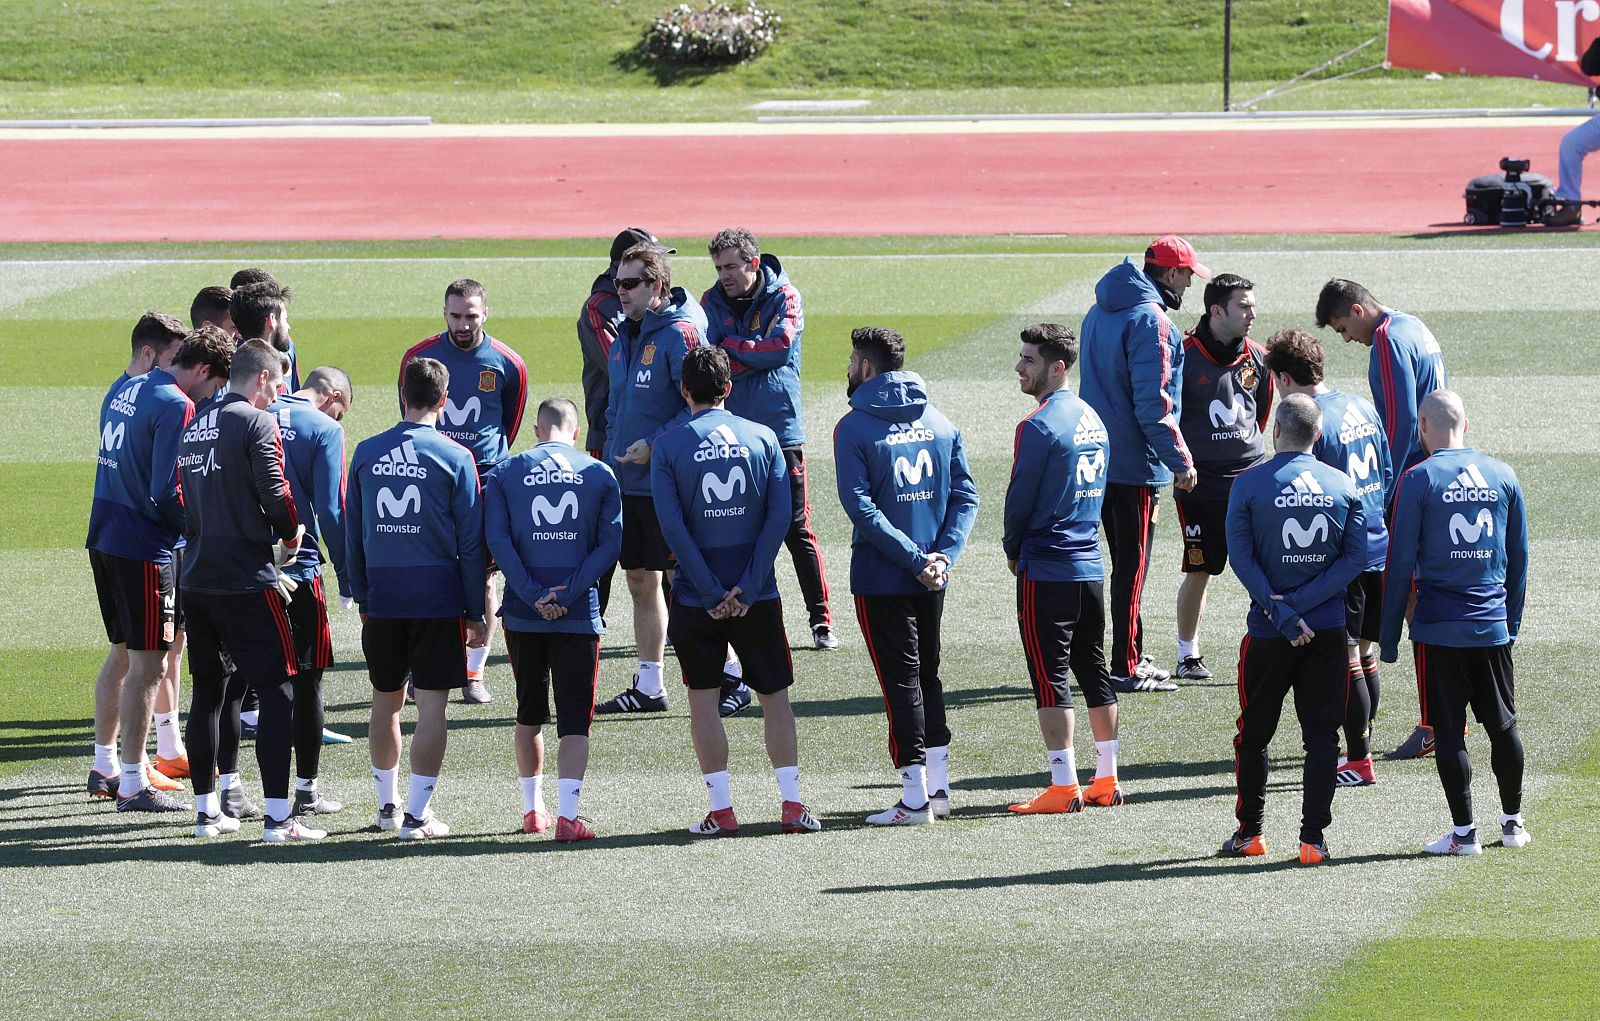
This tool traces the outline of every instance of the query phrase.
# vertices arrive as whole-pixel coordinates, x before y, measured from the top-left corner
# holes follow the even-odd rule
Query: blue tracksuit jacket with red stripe
[[[1014,465],[1005,497],[1003,547],[1007,559],[1017,563],[1019,572],[1034,581],[1061,582],[1103,581],[1105,576],[1099,537],[1108,455],[1106,432],[1095,411],[1065,388],[1048,394],[1033,413],[1018,424],[1014,445]]]
[[[723,348],[729,356],[733,387],[725,405],[731,414],[765,425],[773,431],[782,447],[797,447],[805,443],[801,406],[801,341],[804,328],[804,313],[800,294],[790,282],[778,259],[769,253],[761,256],[762,280],[751,300],[729,300],[719,283],[705,292],[700,300],[708,321],[706,343]]]
[[[1433,391],[1448,386],[1448,376],[1439,344],[1425,325],[1415,316],[1391,310],[1380,319],[1374,332],[1369,363],[1369,381],[1373,396],[1388,442],[1396,479],[1426,456],[1422,449],[1418,425],[1418,408],[1423,398]],[[1392,503],[1394,490],[1392,485],[1386,493],[1386,503]]]

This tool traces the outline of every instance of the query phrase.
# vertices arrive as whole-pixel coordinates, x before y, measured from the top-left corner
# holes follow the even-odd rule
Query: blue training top
[[[1395,662],[1410,585],[1414,582],[1417,598],[1409,630],[1412,641],[1451,647],[1487,647],[1514,641],[1520,631],[1528,568],[1526,511],[1519,479],[1507,464],[1469,448],[1440,449],[1403,475],[1397,487],[1385,583],[1380,652],[1385,662]]]
[[[426,424],[403,422],[358,444],[350,466],[346,512],[347,551],[352,593],[362,612],[378,618],[454,618],[483,619],[486,566],[479,484],[473,453]]]
[[[804,445],[800,371],[804,313],[800,294],[790,282],[778,259],[769,253],[761,255],[761,275],[752,298],[741,300],[728,299],[719,282],[702,294],[701,303],[707,318],[706,343],[724,348],[730,359],[733,386],[725,404],[730,412],[771,428],[784,448]]]
[[[344,433],[338,422],[315,408],[310,400],[285,393],[267,410],[277,418],[284,454],[284,472],[308,533],[295,561],[284,572],[298,581],[307,582],[320,575],[323,559],[319,543],[325,543],[339,581],[339,592],[348,597],[351,593],[345,550],[344,510],[346,494]]]
[[[1109,454],[1107,434],[1096,412],[1079,398],[1064,388],[1048,394],[1016,428],[1013,467],[1005,498],[1003,546],[1007,559],[1017,562],[1019,572],[1036,581],[1065,582],[1105,580],[1099,532]]]
[[[484,495],[486,542],[507,583],[500,614],[507,628],[514,631],[592,634],[604,633],[597,582],[616,563],[622,543],[620,487],[609,467],[566,443],[544,442],[506,460],[487,477]],[[557,586],[564,586],[554,600],[569,612],[553,621],[546,621],[534,607]]]
[[[1415,316],[1391,310],[1380,319],[1374,331],[1368,371],[1373,400],[1384,428],[1396,474],[1401,474],[1424,458],[1418,426],[1418,407],[1427,394],[1448,386],[1448,376],[1439,344],[1427,327]],[[1386,489],[1386,505],[1393,502],[1393,485]]]
[[[1246,629],[1252,637],[1295,639],[1301,619],[1314,631],[1345,626],[1345,593],[1350,582],[1361,573],[1367,552],[1363,504],[1348,476],[1303,452],[1285,451],[1238,476],[1231,491],[1226,520],[1229,563],[1252,598]]]
[[[1350,476],[1363,503],[1368,542],[1367,571],[1382,570],[1387,559],[1388,531],[1385,519],[1385,495],[1392,488],[1394,472],[1387,443],[1382,437],[1378,415],[1371,403],[1357,395],[1331,390],[1313,396],[1322,413],[1322,429],[1312,448],[1312,455],[1324,463],[1344,471]]]
[[[778,598],[774,562],[792,518],[787,467],[775,434],[768,428],[715,407],[695,414],[683,425],[665,433],[655,443],[651,463],[651,490],[662,532],[678,563],[672,597],[689,606],[711,608],[721,602],[726,592],[737,586],[745,603]]]
[[[124,558],[162,564],[170,562],[173,547],[180,543],[185,521],[178,479],[178,455],[181,436],[193,414],[193,406],[167,371],[156,368],[143,375],[129,378],[124,375],[103,400],[100,422],[100,440],[86,548]]]

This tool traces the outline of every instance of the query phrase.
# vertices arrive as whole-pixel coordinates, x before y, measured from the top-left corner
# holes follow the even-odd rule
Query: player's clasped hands
[[[465,621],[466,644],[467,648],[483,648],[488,642],[488,624],[484,622]]]
[[[540,599],[533,605],[545,621],[556,621],[567,614],[567,608],[557,602],[558,594],[566,589],[565,585],[554,586]]]
[[[949,557],[942,553],[930,553],[927,563],[917,577],[918,582],[931,591],[941,591],[947,586],[949,579]]]
[[[750,608],[750,604],[739,599],[742,594],[741,587],[735,586],[726,592],[721,602],[707,613],[713,620],[721,620],[744,616]]]

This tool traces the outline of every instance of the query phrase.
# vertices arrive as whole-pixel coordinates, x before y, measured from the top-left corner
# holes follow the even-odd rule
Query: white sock
[[[1500,823],[1502,827],[1513,822],[1521,826],[1525,823],[1521,812],[1514,814],[1508,814],[1502,813],[1500,816]]]
[[[742,680],[742,664],[737,658],[730,658],[725,662],[724,669],[725,676]]]
[[[480,675],[484,669],[490,650],[486,645],[480,648],[467,648],[466,653],[467,672],[471,675]]]
[[[158,753],[161,758],[172,759],[182,754],[182,744],[179,737],[178,712],[175,710],[171,712],[154,714]]]
[[[1476,829],[1472,823],[1464,826],[1454,826],[1453,831],[1456,836],[1463,837],[1472,833]]]
[[[414,773],[410,774],[406,813],[421,821],[427,817],[431,799],[438,783],[438,777],[426,777]]]
[[[398,792],[397,769],[381,769],[373,766],[372,772],[376,787],[378,804],[380,809],[398,803]]]
[[[1077,783],[1074,753],[1072,747],[1059,750],[1047,750],[1047,758],[1053,786],[1071,786]]]
[[[218,780],[218,789],[225,792],[235,787],[240,785],[239,775],[236,771],[228,774],[220,774]]]
[[[774,767],[774,771],[780,791],[782,800],[790,802],[797,802],[801,800],[799,790],[799,766]]]
[[[240,719],[242,724],[246,724],[250,726],[259,726],[259,710],[250,710],[240,712]]]
[[[925,747],[926,775],[926,789],[930,792],[949,792],[948,768],[949,758],[949,746]]]
[[[899,769],[903,790],[901,804],[910,809],[921,809],[927,806],[928,797],[925,766],[921,764],[914,764]]]
[[[709,796],[711,811],[731,808],[731,795],[729,787],[730,775],[728,771],[724,770],[714,773],[702,774]]]
[[[215,790],[209,793],[196,796],[196,814],[213,817],[220,815],[220,794]]]
[[[316,792],[318,784],[317,778],[306,778],[296,777],[295,786],[296,791],[314,793]]]
[[[265,814],[269,819],[280,822],[288,819],[290,815],[290,803],[288,798],[269,798],[264,798],[265,808]]]
[[[1177,642],[1178,656],[1180,660],[1189,658],[1200,656],[1198,638],[1191,640],[1185,640],[1179,636]]]
[[[524,814],[536,809],[543,810],[542,789],[543,779],[542,774],[530,777],[524,777],[520,778]]]
[[[1096,757],[1096,767],[1095,776],[1117,776],[1117,769],[1118,739],[1114,739],[1107,741],[1095,741]]]
[[[116,747],[114,743],[106,745],[94,744],[94,770],[104,776],[108,777],[118,774],[118,765],[116,759]]]
[[[124,761],[121,765],[119,788],[119,797],[131,797],[139,793],[146,785],[142,762],[128,763]]]
[[[582,785],[582,779],[558,778],[558,812],[561,817],[571,820],[576,819],[578,811],[578,806]]]
[[[664,694],[662,675],[662,663],[658,661],[640,661],[638,667],[636,686],[642,694],[652,697],[660,697]]]

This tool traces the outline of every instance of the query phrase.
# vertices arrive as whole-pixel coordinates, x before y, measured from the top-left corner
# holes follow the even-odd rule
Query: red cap
[[[1189,268],[1200,278],[1209,280],[1212,276],[1211,271],[1198,262],[1194,248],[1183,237],[1173,234],[1167,234],[1153,240],[1145,252],[1145,261],[1153,265],[1165,268]]]

